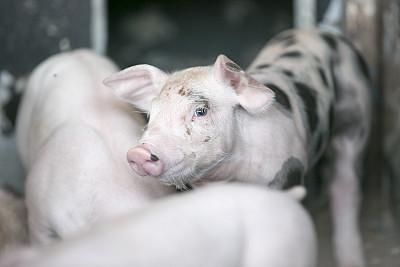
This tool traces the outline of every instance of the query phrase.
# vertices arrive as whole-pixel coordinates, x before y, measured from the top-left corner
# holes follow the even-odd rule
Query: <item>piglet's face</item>
[[[117,95],[149,113],[149,123],[138,145],[130,149],[127,154],[127,159],[134,171],[141,175],[158,176],[164,183],[177,185],[180,189],[187,184],[205,176],[230,156],[236,141],[235,129],[237,122],[236,112],[247,112],[255,115],[265,110],[273,101],[273,92],[247,75],[240,67],[226,57],[221,54],[213,66],[191,68],[168,75],[155,67],[147,65],[140,65],[129,68],[118,73],[105,80],[105,84],[113,88]]]

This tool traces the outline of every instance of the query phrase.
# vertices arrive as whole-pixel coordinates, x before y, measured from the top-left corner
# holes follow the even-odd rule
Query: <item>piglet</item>
[[[322,175],[325,180],[330,182],[329,189],[334,231],[333,241],[338,265],[342,267],[365,266],[358,220],[361,196],[359,187],[364,155],[371,124],[371,84],[367,67],[358,50],[343,36],[319,29],[284,31],[269,42],[245,71],[225,55],[219,55],[213,65],[192,67],[169,74],[153,66],[143,64],[130,67],[107,78],[104,82],[122,99],[149,113],[149,123],[138,144],[127,149],[127,158],[133,170],[139,175],[156,176],[161,182],[183,188],[189,185],[195,186],[213,181],[240,181],[280,189],[303,183],[305,177],[323,158]]]
[[[101,83],[103,79],[118,69],[109,60],[85,49],[52,56],[34,70],[28,82],[17,120],[17,142],[20,155],[27,172],[26,191],[26,200],[28,212],[28,221],[31,238],[34,243],[48,243],[54,239],[63,238],[79,230],[90,227],[92,223],[104,220],[118,214],[123,214],[139,208],[153,199],[167,195],[172,190],[152,179],[145,179],[131,172],[129,166],[125,161],[126,147],[136,143],[140,136],[145,121],[139,113],[117,98]]]

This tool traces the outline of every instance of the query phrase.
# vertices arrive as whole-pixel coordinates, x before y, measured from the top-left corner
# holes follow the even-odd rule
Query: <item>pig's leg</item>
[[[330,202],[332,215],[334,236],[333,237],[334,246],[337,260],[340,267],[354,267],[365,266],[359,225],[359,221],[360,199],[361,201],[360,190],[359,170],[362,157],[362,151],[358,135],[348,135],[345,134],[332,138],[329,156],[329,168],[324,171],[330,174]]]

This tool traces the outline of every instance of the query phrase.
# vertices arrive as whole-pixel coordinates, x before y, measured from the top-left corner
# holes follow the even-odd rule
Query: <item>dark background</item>
[[[218,54],[223,53],[228,55],[244,66],[248,65],[252,59],[271,36],[281,31],[292,27],[292,1],[175,1],[124,1],[109,2],[109,55],[123,67],[146,62],[167,70],[173,70],[195,65],[211,65]]]

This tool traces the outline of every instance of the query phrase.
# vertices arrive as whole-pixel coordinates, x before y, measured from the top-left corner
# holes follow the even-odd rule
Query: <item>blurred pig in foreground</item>
[[[302,187],[296,187],[287,192],[269,190],[264,188],[247,185],[230,184],[205,187],[194,192],[176,195],[152,205],[146,209],[105,224],[99,225],[87,232],[51,246],[29,248],[4,257],[0,267],[21,267],[25,266],[34,267],[95,267],[120,267],[124,266],[147,267],[171,266],[178,267],[240,267],[260,266],[281,267],[314,267],[316,259],[316,241],[312,220],[297,201],[305,191]]]
[[[131,172],[125,160],[126,148],[137,143],[144,125],[144,119],[129,106],[118,99],[102,84],[102,80],[117,70],[110,61],[87,50],[80,50],[54,56],[44,62],[35,69],[28,82],[26,90],[19,112],[17,123],[17,140],[19,153],[28,172],[26,187],[26,200],[28,212],[28,222],[32,241],[39,243],[47,243],[54,239],[62,238],[87,227],[93,223],[115,215],[126,213],[143,206],[152,199],[166,195],[171,190],[152,179],[144,179]]]

